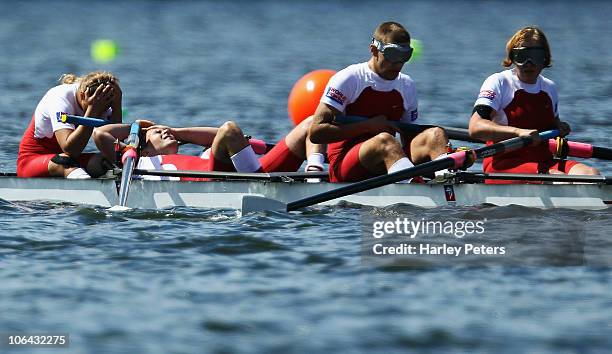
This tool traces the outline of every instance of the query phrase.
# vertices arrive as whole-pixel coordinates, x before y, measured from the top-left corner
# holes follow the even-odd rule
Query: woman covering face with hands
[[[118,81],[114,75],[108,72],[92,72],[80,78],[72,74],[65,74],[60,79],[60,85],[52,88],[46,93],[38,104],[29,125],[24,134],[20,144],[17,165],[17,174],[21,177],[42,177],[57,176],[71,178],[86,178],[99,176],[105,172],[103,157],[99,154],[82,153],[92,134],[94,128],[65,123],[58,119],[59,114],[63,113],[105,119],[113,123],[120,123],[122,119],[121,107],[122,93]]]

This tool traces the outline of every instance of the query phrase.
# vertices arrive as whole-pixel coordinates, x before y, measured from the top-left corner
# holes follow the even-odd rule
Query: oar
[[[86,117],[73,115],[57,112],[57,119],[62,122],[82,125],[92,127],[98,127],[110,124],[108,121],[98,118]],[[262,140],[248,137],[248,142],[252,147],[256,154],[262,155],[272,149],[276,145],[267,143]],[[181,142],[182,145],[186,142]]]
[[[98,118],[86,117],[67,114],[58,111],[56,115],[59,122],[76,124],[91,127],[99,127],[105,125],[112,123],[111,122]]]
[[[457,180],[469,183],[481,183],[488,179],[495,180],[514,180],[527,181],[550,182],[560,182],[571,183],[575,182],[582,183],[612,184],[612,176],[590,175],[576,175],[554,174],[526,174],[504,173],[487,173],[468,171],[470,172],[457,172],[454,176]]]
[[[403,131],[409,133],[417,134],[429,128],[438,127],[444,129],[450,139],[458,140],[475,143],[483,143],[483,141],[475,138],[470,137],[469,130],[461,128],[430,125],[411,124],[395,121],[390,121],[388,122]],[[355,116],[336,116],[335,121],[342,124],[346,124],[355,123],[367,120],[367,117]]]
[[[385,175],[378,176],[325,192],[288,203],[284,203],[280,201],[258,196],[247,195],[242,198],[242,213],[267,210],[284,211],[288,212],[323,202],[372,189],[415,177],[421,175],[433,173],[440,170],[452,168],[461,168],[469,154],[478,159],[495,155],[504,152],[513,151],[532,144],[534,137],[517,137],[473,150],[455,152],[445,158],[424,163],[410,168]],[[554,138],[559,135],[558,129],[539,133],[540,139],[547,139]]]
[[[439,127],[445,130],[449,138],[451,139],[475,143],[482,143],[485,141],[470,137],[469,130],[463,128],[429,125],[410,124],[394,121],[390,121],[390,123],[405,132],[412,133],[419,133],[427,129],[434,127]],[[583,158],[596,158],[606,160],[612,160],[612,149],[574,141],[566,141],[569,148],[565,155],[567,156]],[[354,116],[337,116],[336,121],[343,124],[354,123],[366,120],[366,117]],[[557,148],[557,144],[556,139],[549,139],[549,147],[551,152],[556,154]]]
[[[109,209],[112,211],[123,211],[131,209],[126,206],[128,194],[133,172],[135,168],[137,159],[138,158],[137,151],[139,144],[139,136],[140,128],[139,123],[135,122],[130,125],[130,132],[128,138],[126,139],[127,145],[126,149],[122,156],[123,167],[122,172],[121,181],[118,199],[118,204]]]
[[[566,144],[562,143],[561,152],[560,152],[562,156],[568,156],[584,158],[596,158],[606,160],[612,160],[612,149],[603,147],[596,146],[586,143],[577,142],[573,141],[566,141]],[[559,148],[557,139],[549,139],[549,149],[553,154],[557,153]]]

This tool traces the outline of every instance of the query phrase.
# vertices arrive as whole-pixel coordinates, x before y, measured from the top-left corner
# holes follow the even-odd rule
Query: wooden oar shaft
[[[458,168],[462,166],[466,158],[468,153],[474,153],[476,158],[483,158],[504,152],[516,150],[529,145],[533,142],[533,138],[529,137],[518,137],[487,146],[481,147],[472,152],[468,151],[462,151],[456,152],[443,159],[436,160],[421,164],[414,167],[388,174],[375,177],[351,184],[329,191],[288,203],[287,206],[287,211],[291,211],[316,204],[383,186],[412,178],[421,175],[433,173],[440,170],[451,168]],[[540,133],[540,139],[547,139],[557,137],[560,131],[547,131]]]

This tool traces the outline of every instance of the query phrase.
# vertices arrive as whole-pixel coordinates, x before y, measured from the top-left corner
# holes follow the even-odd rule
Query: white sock
[[[405,157],[398,160],[389,168],[387,173],[390,174],[399,171],[414,167],[414,164],[406,157]],[[409,179],[402,181],[396,183],[409,183],[412,179]]]
[[[307,163],[305,171],[308,172],[315,172],[324,171],[324,166],[323,166],[325,159],[323,154],[319,153],[312,153],[307,159]]]
[[[435,171],[434,174],[436,176],[443,176],[446,174],[450,173],[451,172],[447,169],[442,169],[444,170]],[[448,153],[443,153],[434,159],[435,160],[439,160],[448,157]]]
[[[398,160],[389,168],[388,173],[389,174],[402,170],[409,168],[414,167],[414,164],[406,157],[404,157]]]
[[[91,177],[84,169],[80,168],[76,168],[76,169],[69,173],[66,177],[68,179],[90,179]]]
[[[243,149],[230,157],[235,168],[237,172],[244,172],[248,173],[257,171],[261,168],[261,164],[250,144]]]

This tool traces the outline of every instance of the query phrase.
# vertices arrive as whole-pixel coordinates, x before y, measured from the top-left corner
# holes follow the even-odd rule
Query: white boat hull
[[[555,185],[538,185],[532,184],[510,185],[460,184],[450,187],[442,185],[395,184],[330,201],[324,204],[334,204],[340,200],[372,206],[385,206],[402,203],[429,208],[451,205],[460,206],[470,206],[483,204],[504,205],[512,204],[540,208],[604,209],[612,203],[612,185],[591,184]],[[133,180],[126,205],[133,208],[158,209],[179,206],[240,209],[243,195],[256,195],[288,202],[336,188],[343,184],[292,182],[238,181],[192,182]],[[0,177],[0,198],[9,201],[42,201],[63,202],[111,207],[117,203],[117,188],[113,179],[71,180],[56,178],[32,178]],[[452,202],[451,194],[455,194]]]

